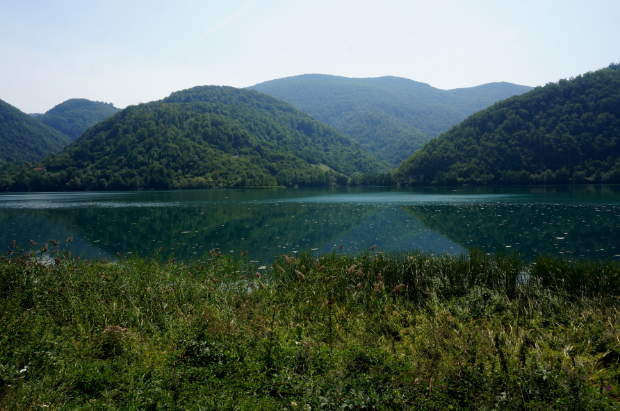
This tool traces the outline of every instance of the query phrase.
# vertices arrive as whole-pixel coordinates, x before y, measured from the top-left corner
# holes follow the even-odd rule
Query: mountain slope
[[[68,137],[61,133],[41,123],[34,118],[22,112],[18,109],[1,100],[0,101],[0,165],[6,162],[9,163],[18,164],[30,161],[38,161],[53,153],[60,151],[69,141]]]
[[[51,109],[44,114],[35,116],[36,119],[49,126],[67,135],[73,142],[85,131],[90,127],[114,114],[120,110],[110,103],[96,102],[85,99],[69,99]]]
[[[26,169],[0,176],[0,189],[17,191],[22,190],[118,190],[142,187],[156,189],[181,188],[244,187],[283,185],[315,186],[346,183],[346,175],[384,171],[387,167],[347,137],[282,101],[258,92],[227,87],[204,86],[173,93],[161,101],[129,107],[89,129],[75,142],[66,147],[61,154],[48,157],[43,163],[46,173],[28,173]]]
[[[471,183],[475,184],[498,183],[510,184],[549,183],[620,182],[620,65],[613,64],[608,68],[537,88],[525,94],[505,100],[475,114],[439,137],[431,141],[415,153],[395,170],[395,176],[404,181],[440,184]]]
[[[349,135],[370,151],[395,167],[402,161],[403,157],[411,154],[432,137],[438,135],[464,119],[469,115],[497,101],[531,90],[531,88],[508,83],[492,83],[466,89],[444,90],[437,89],[427,84],[396,77],[364,78],[352,78],[315,74],[308,74],[269,81],[255,85],[249,88],[269,94],[286,101],[303,111]],[[375,120],[371,118],[365,119],[365,114],[380,115],[397,132],[372,134],[366,131],[360,135],[356,130],[364,130],[367,123]],[[378,151],[377,146],[383,149]]]

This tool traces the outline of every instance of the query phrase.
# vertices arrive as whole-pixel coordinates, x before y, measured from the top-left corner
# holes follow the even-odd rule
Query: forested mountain
[[[7,163],[20,164],[29,161],[35,161],[40,160],[53,153],[60,151],[69,141],[68,137],[61,133],[41,123],[34,118],[1,100],[0,101],[0,165]]]
[[[264,82],[249,88],[266,93],[286,101],[303,111],[347,134],[381,159],[395,167],[432,137],[436,136],[463,120],[469,115],[498,101],[531,90],[531,88],[508,83],[492,83],[466,89],[441,90],[424,83],[397,77],[363,78],[352,78],[315,74],[309,74]],[[377,122],[383,123],[376,127]]]
[[[392,116],[379,112],[362,111],[350,113],[344,116],[333,125],[339,131],[350,136],[370,152],[374,154],[380,159],[386,162],[392,167],[396,167],[424,144],[429,139],[425,134]]]
[[[285,185],[318,186],[347,182],[346,174],[383,172],[387,167],[346,136],[278,99],[255,91],[223,87],[204,86],[176,92],[163,100],[129,107],[90,128],[76,141],[67,146],[61,153],[49,157],[39,165],[45,172],[32,172],[32,166],[10,170],[0,175],[0,189],[13,191],[135,189],[140,187],[156,189],[181,188],[246,187]]]
[[[457,126],[428,143],[395,170],[395,177],[405,182],[443,184],[447,185],[466,183],[476,184],[499,183],[506,184],[593,183],[620,182],[620,64],[611,64],[608,68],[537,88],[525,94],[502,101],[471,116]]]
[[[43,123],[67,135],[73,142],[85,131],[90,127],[121,110],[108,103],[91,101],[86,99],[69,99],[51,109],[44,114],[31,115]]]

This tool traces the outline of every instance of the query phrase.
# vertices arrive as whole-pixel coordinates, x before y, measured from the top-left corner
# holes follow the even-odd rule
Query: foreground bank
[[[386,254],[369,250],[354,257],[335,254],[283,256],[270,267],[255,267],[242,254],[234,259],[213,253],[190,263],[157,258],[120,260],[116,263],[77,260],[65,249],[28,253],[15,246],[0,261],[0,409],[200,409],[448,409],[615,409],[620,391],[620,358],[618,298],[620,294],[620,264],[612,261],[579,262],[543,257],[527,268],[516,257],[490,256],[474,251],[468,255],[435,257],[414,252]]]

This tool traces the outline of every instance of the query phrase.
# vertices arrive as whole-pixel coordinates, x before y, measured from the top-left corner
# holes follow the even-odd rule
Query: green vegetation
[[[108,103],[91,101],[86,99],[69,99],[51,109],[44,114],[37,115],[35,118],[45,124],[63,133],[69,137],[71,141],[75,141],[80,135],[90,127],[121,110]]]
[[[465,89],[441,90],[424,83],[396,77],[364,78],[350,78],[313,74],[284,78],[258,84],[250,88],[269,94],[286,101],[303,111],[347,134],[380,159],[395,167],[430,139],[463,120],[469,115],[498,101],[531,90],[531,88],[507,83],[492,83]]]
[[[341,119],[333,126],[339,131],[350,136],[370,152],[374,154],[380,159],[386,162],[392,167],[396,167],[424,144],[429,139],[426,135],[405,123],[387,114],[367,111],[350,113]]]
[[[335,254],[283,256],[266,268],[252,266],[244,257],[224,257],[214,251],[199,260],[180,262],[169,259],[121,259],[114,263],[78,260],[66,249],[33,243],[27,254],[14,245],[0,260],[0,408],[18,410],[50,408],[73,409],[286,409],[290,410],[343,409],[568,409],[581,410],[618,409],[620,366],[619,322],[620,265],[614,261],[572,261],[540,256],[534,265],[525,266],[515,257],[477,253],[454,257],[415,253],[385,254],[369,250],[355,257]]]
[[[620,64],[611,64],[608,68],[537,88],[531,92],[505,100],[477,113],[426,145],[399,166],[394,176],[403,182],[429,184],[485,184],[620,183]]]
[[[33,172],[31,165],[0,173],[0,190],[20,191],[95,190],[127,190],[141,187],[153,189],[173,189],[282,186],[325,186],[347,183],[347,176],[357,172],[370,173],[387,170],[387,166],[368,153],[350,139],[286,103],[259,92],[228,87],[197,87],[174,93],[161,101],[129,107],[92,127],[61,153],[48,157],[40,165],[46,172]]]
[[[38,161],[53,153],[60,151],[65,145],[69,143],[69,139],[63,134],[47,126],[42,124],[34,118],[22,112],[18,109],[0,100],[0,166],[6,165],[6,163],[15,164],[19,164],[30,161]]]

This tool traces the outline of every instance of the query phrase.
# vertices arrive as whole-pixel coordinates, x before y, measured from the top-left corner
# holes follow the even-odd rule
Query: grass
[[[417,252],[383,254],[370,249],[356,256],[302,254],[297,258],[285,255],[263,270],[251,264],[244,255],[233,257],[210,253],[198,261],[184,262],[160,257],[125,259],[112,263],[74,258],[67,247],[25,252],[14,245],[0,262],[0,409],[94,409],[312,410],[325,409],[402,410],[491,409],[576,410],[617,409],[620,392],[620,319],[618,311],[620,265],[613,261],[570,261],[544,256],[527,266],[514,256],[489,255],[476,251],[460,256],[435,256]]]

